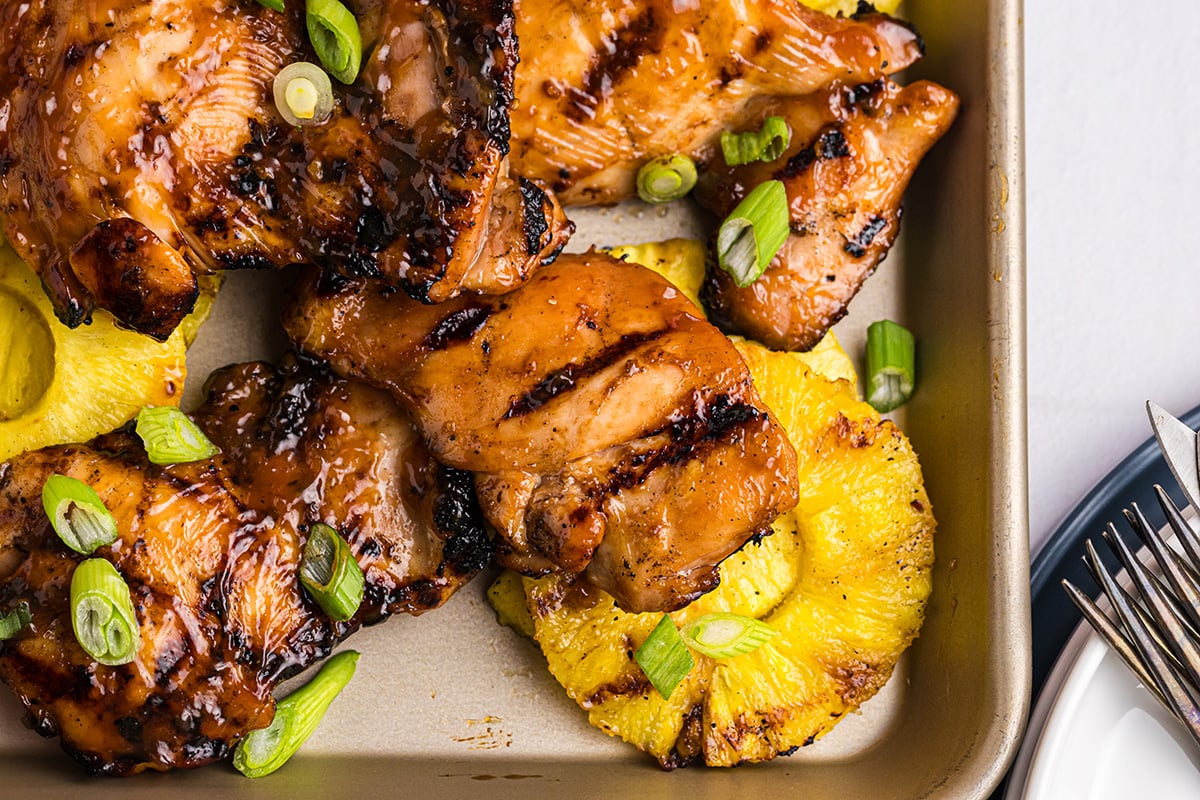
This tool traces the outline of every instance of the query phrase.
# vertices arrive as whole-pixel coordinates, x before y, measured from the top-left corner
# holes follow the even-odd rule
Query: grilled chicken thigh
[[[60,734],[63,747],[92,771],[113,774],[201,765],[223,757],[249,730],[269,725],[275,705],[270,692],[279,681],[328,654],[337,642],[360,626],[399,612],[417,612],[436,607],[488,561],[492,552],[476,508],[468,474],[440,467],[417,438],[409,420],[386,393],[291,360],[277,368],[264,364],[237,365],[214,375],[199,421],[225,452],[213,460],[163,467],[148,464],[137,437],[121,431],[91,443],[32,451],[0,465],[0,611],[26,600],[32,609],[32,624],[15,638],[0,642],[0,676],[25,704],[32,727],[44,735]],[[119,538],[93,555],[111,560],[130,585],[142,640],[135,660],[122,666],[100,666],[76,644],[70,622],[69,583],[80,557],[58,540],[41,508],[41,487],[53,472],[73,476],[93,486],[118,522]],[[310,523],[333,524],[346,538],[366,577],[365,600],[349,622],[332,622],[303,591],[296,575]]]
[[[919,81],[905,87],[885,79],[855,86],[838,85],[810,96],[763,104],[749,126],[755,128],[769,115],[783,116],[793,133],[790,147],[778,161],[729,167],[719,158],[697,185],[696,198],[720,215],[727,215],[746,193],[764,180],[781,179],[787,191],[792,232],[766,272],[748,287],[738,287],[727,272],[710,268],[703,298],[712,318],[722,327],[777,349],[807,350],[815,346],[830,327],[845,315],[848,303],[887,254],[899,231],[902,195],[921,159],[951,125],[958,108],[957,96],[933,82]]]
[[[802,97],[836,82],[848,85],[870,82],[907,67],[921,56],[920,39],[907,25],[881,14],[866,14],[854,19],[834,18],[803,6],[798,0],[760,0],[750,3],[729,0],[518,0],[517,21],[521,60],[516,79],[517,108],[512,112],[513,166],[520,175],[548,182],[566,205],[613,203],[634,194],[636,172],[644,162],[657,156],[685,153],[706,164],[719,157],[718,142],[722,129],[742,130],[760,98]]]
[[[0,0],[0,202],[6,237],[41,277],[63,322],[73,326],[87,321],[96,306],[110,310],[124,325],[164,339],[193,305],[196,273],[222,268],[275,267],[306,261],[357,275],[379,276],[425,300],[440,300],[462,291],[506,291],[563,244],[570,229],[552,197],[532,182],[507,176],[508,118],[517,55],[511,4],[484,2],[453,3],[434,0],[380,4],[362,15],[364,41],[372,45],[356,84],[335,87],[335,111],[326,123],[297,129],[286,124],[271,99],[274,77],[290,61],[313,60],[299,4],[280,14],[251,1],[134,0]]]
[[[339,374],[364,378],[391,391],[411,413],[439,461],[475,472],[483,512],[500,536],[498,558],[508,566],[533,575],[553,571],[581,572],[631,610],[676,609],[716,584],[716,565],[795,502],[795,454],[777,422],[767,414],[732,343],[700,317],[694,305],[657,274],[599,253],[562,256],[508,296],[464,299],[427,307],[373,284],[302,281],[284,322],[299,348],[328,359]]]

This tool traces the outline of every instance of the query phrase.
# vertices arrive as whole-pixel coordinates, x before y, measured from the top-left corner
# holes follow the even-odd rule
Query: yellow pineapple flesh
[[[216,288],[215,282],[207,283],[197,317],[188,321],[163,343],[117,327],[107,312],[95,311],[92,323],[71,330],[59,322],[35,275],[7,245],[0,245],[0,462],[26,451],[53,444],[84,441],[127,422],[143,405],[178,405],[184,385],[186,343],[195,331]]]

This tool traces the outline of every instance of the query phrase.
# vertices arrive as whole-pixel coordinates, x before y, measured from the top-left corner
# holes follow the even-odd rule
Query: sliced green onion
[[[30,606],[27,602],[21,601],[13,610],[0,617],[0,641],[10,639],[31,623],[32,617]]]
[[[913,335],[905,327],[889,320],[882,320],[868,325],[866,350],[867,372],[869,379],[868,403],[880,412],[890,411],[902,405],[912,397],[915,384],[915,344]]]
[[[713,658],[730,658],[756,650],[780,632],[761,620],[726,612],[714,612],[703,616],[685,625],[680,632],[681,638],[687,646]]]
[[[634,653],[634,658],[655,688],[663,698],[669,698],[675,689],[691,670],[694,665],[694,660],[681,637],[678,630],[669,615],[664,614],[650,635]]]
[[[352,617],[362,602],[365,582],[363,573],[345,540],[330,526],[316,522],[310,528],[309,535],[302,557],[300,569],[300,579],[303,586],[329,616],[336,621],[345,621]]]
[[[306,0],[306,25],[311,45],[322,64],[334,78],[345,84],[353,84],[361,67],[362,47],[360,30],[354,15],[338,0]]]
[[[720,267],[730,274],[739,287],[746,287],[759,278],[786,241],[789,233],[789,214],[786,190],[780,180],[769,180],[758,185],[740,202],[722,224],[717,235],[718,262]]]
[[[736,134],[728,131],[722,132],[720,142],[725,161],[730,166],[746,164],[758,161],[769,162],[776,160],[785,152],[790,142],[790,129],[782,117],[772,116],[766,119],[758,131],[748,131]]]
[[[110,562],[100,557],[83,560],[76,568],[70,586],[70,597],[72,626],[77,640],[86,652],[103,665],[118,665],[132,661],[139,647],[140,635],[128,585]]]
[[[248,777],[255,778],[270,774],[287,762],[315,730],[332,702],[354,675],[359,654],[355,651],[342,651],[329,659],[311,681],[277,703],[274,718],[268,727],[251,731],[234,750],[233,766]]]
[[[116,521],[93,488],[82,481],[59,474],[53,474],[46,480],[42,490],[43,507],[57,535],[71,549],[85,555],[90,554],[100,547],[112,543],[118,536]]]
[[[256,0],[259,4],[271,10],[282,12],[284,11],[284,4],[283,0]]]
[[[153,407],[148,405],[140,410],[136,419],[136,432],[143,442],[149,460],[156,464],[171,464],[192,462],[212,457],[220,451],[188,417],[176,407],[170,406]]]
[[[297,126],[310,126],[322,124],[330,117],[335,102],[329,75],[319,66],[310,62],[295,62],[284,67],[277,75],[273,84],[274,101],[279,112],[289,124]]]
[[[642,200],[648,203],[659,204],[673,201],[682,198],[695,186],[697,179],[697,172],[695,164],[691,158],[682,154],[653,158],[641,166],[636,177],[637,193]]]

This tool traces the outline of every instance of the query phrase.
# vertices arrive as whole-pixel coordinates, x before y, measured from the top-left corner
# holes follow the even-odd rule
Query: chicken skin
[[[405,2],[382,4],[361,15],[364,41],[372,44],[354,86],[335,85],[333,113],[325,123],[295,128],[284,122],[273,100],[273,79],[287,63],[316,60],[306,36],[300,3],[281,14],[253,2],[0,0],[0,147],[0,206],[6,238],[40,276],[64,324],[86,323],[95,307],[107,308],[123,325],[162,339],[194,305],[197,273],[220,269],[315,263],[350,274],[378,276],[428,302],[466,291],[506,291],[562,246],[570,228],[554,199],[535,183],[508,176],[509,115],[517,54],[510,3]]]
[[[411,413],[437,458],[452,467],[474,471],[483,513],[498,533],[498,559],[524,573],[580,572],[631,610],[678,609],[717,583],[716,565],[796,501],[795,454],[779,424],[765,410],[735,349],[672,284],[650,271],[600,253],[562,256],[512,293],[494,298],[466,298],[427,307],[373,284],[304,280],[285,312],[285,326],[301,350],[328,359],[335,371],[388,389]]]
[[[0,612],[28,602],[33,622],[14,638],[0,642],[0,676],[25,704],[30,725],[42,735],[60,735],[63,747],[92,772],[115,774],[201,765],[225,757],[248,731],[269,725],[275,709],[271,691],[280,681],[329,654],[334,645],[357,628],[399,612],[415,613],[437,607],[490,560],[492,548],[484,532],[468,475],[433,462],[408,420],[386,393],[293,359],[277,367],[259,363],[233,366],[212,376],[207,404],[196,418],[224,452],[212,460],[162,467],[148,463],[138,438],[126,431],[107,435],[90,444],[45,448],[0,464]],[[92,554],[111,561],[130,586],[142,641],[132,663],[102,666],[81,649],[72,632],[68,585],[81,557],[60,542],[41,508],[42,484],[56,472],[91,484],[116,520],[120,538]],[[365,600],[351,620],[335,623],[307,596],[296,577],[309,525],[330,523],[346,538],[365,576]]]

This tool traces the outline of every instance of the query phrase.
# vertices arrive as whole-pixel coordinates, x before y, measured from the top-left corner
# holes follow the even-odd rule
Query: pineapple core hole
[[[32,407],[45,393],[51,382],[54,370],[55,342],[46,321],[35,307],[17,295],[0,286],[0,421],[16,419]]]

